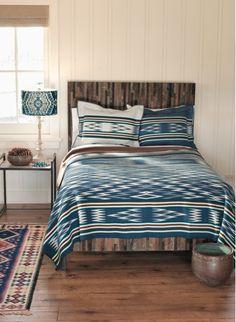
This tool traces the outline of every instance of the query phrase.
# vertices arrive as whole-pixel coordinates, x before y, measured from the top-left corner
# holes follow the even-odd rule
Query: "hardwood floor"
[[[66,322],[73,321],[85,322],[89,321],[94,322],[155,322],[234,322],[234,273],[226,284],[215,288],[211,288],[199,282],[193,275],[191,271],[191,261],[190,254],[182,253],[178,254],[174,253],[81,254],[80,254],[74,253],[68,257],[68,272],[55,271],[51,261],[46,257],[44,257],[34,294],[31,309],[32,316],[0,316],[0,322],[9,321],[13,322],[20,321],[49,322],[56,321]],[[0,217],[0,223],[47,223],[50,210],[29,210],[25,207],[21,210],[8,210],[6,214]]]

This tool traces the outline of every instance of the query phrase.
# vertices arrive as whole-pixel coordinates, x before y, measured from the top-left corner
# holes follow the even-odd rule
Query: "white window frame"
[[[29,123],[0,123],[0,150],[4,150],[7,148],[18,145],[20,146],[22,145],[34,148],[38,133],[37,130],[37,122],[35,117],[35,122]],[[51,148],[49,147],[58,148],[59,146],[59,140],[58,117],[56,114],[55,116],[45,117],[42,118],[42,135],[44,148]],[[48,83],[49,77],[49,53],[50,55],[49,46],[48,27],[44,27],[44,70],[43,68],[44,76],[44,87],[50,87]],[[17,70],[15,70],[16,74],[17,76]],[[54,122],[56,118],[57,122]]]
[[[0,121],[0,134],[9,134],[16,133],[20,131],[19,133],[29,133],[29,131],[32,131],[32,126],[35,127],[35,122],[34,118],[31,118],[29,122],[23,122],[19,120],[19,115],[20,113],[18,104],[19,100],[18,74],[21,72],[25,72],[29,73],[34,72],[43,72],[44,76],[44,83],[45,85],[45,81],[48,77],[48,72],[44,69],[47,65],[47,42],[45,41],[46,35],[46,29],[48,28],[43,28],[44,40],[44,65],[42,70],[20,70],[18,67],[18,46],[17,31],[17,27],[13,27],[14,33],[15,53],[15,68],[10,70],[1,70],[1,72],[9,72],[14,73],[15,77],[16,90],[16,94],[15,98],[16,102],[16,121],[14,122],[2,122],[1,124],[1,118]],[[26,27],[29,28],[31,27]]]

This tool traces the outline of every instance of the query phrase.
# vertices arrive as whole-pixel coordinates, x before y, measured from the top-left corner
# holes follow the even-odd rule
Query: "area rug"
[[[26,315],[30,314],[29,310],[42,258],[42,247],[46,226],[33,224],[25,225],[0,224],[0,315],[15,314],[19,314]]]

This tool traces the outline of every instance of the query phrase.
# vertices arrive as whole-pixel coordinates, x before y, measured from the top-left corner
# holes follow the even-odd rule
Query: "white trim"
[[[18,136],[21,137],[21,136],[26,134],[28,135],[32,134],[33,135],[37,134],[37,119],[35,116],[35,121],[31,123],[2,123],[1,125],[0,138],[4,138],[9,136],[10,135]],[[51,119],[49,118],[53,118],[54,122],[55,122],[56,117],[49,116],[51,117],[44,117],[43,120],[42,130],[42,134],[50,134],[51,123],[53,123]]]
[[[19,73],[25,72],[30,73],[39,72],[43,74],[44,80],[44,84],[46,79],[48,79],[48,75],[49,71],[44,67],[48,67],[47,60],[48,62],[48,47],[49,47],[47,35],[48,31],[48,27],[39,27],[43,29],[44,60],[44,64],[42,69],[32,69],[28,70],[23,69],[19,69],[18,52],[18,28],[13,26],[14,34],[14,47],[15,61],[15,65],[13,69],[9,70],[1,70],[0,69],[1,73],[10,72],[15,75],[15,88],[16,92],[15,96],[16,108],[16,117],[14,123],[8,122],[1,122],[0,118],[0,134],[11,133],[17,134],[22,132],[22,125],[24,124],[23,131],[28,133],[31,131],[32,133],[32,123],[34,126],[34,122],[26,123],[21,122],[20,119],[19,95],[19,82],[18,84]],[[49,122],[44,122],[47,123]]]
[[[37,136],[28,136],[16,137],[12,136],[11,138],[10,136],[5,138],[4,137],[4,141],[0,140],[0,151],[2,150],[3,152],[11,148],[19,146],[20,147],[24,146],[31,149],[35,149],[37,144]],[[42,139],[42,148],[43,150],[47,149],[51,149],[56,150],[54,149],[59,149],[62,141],[64,140],[60,138],[56,138],[44,137]]]
[[[12,142],[17,143],[17,142],[21,143],[34,142],[37,137],[37,128],[36,117],[35,122],[29,123],[23,123],[19,122],[11,123],[0,123],[0,148],[12,147]],[[50,147],[58,148],[60,140],[59,137],[59,115],[47,117],[43,118],[42,132],[42,136],[43,144],[46,138],[50,140]],[[49,79],[49,75],[51,74],[51,68],[55,68],[56,61],[52,60],[50,48],[50,36],[51,32],[50,28],[44,28],[44,64],[43,68],[44,76],[44,81],[45,87],[51,87],[56,88],[56,86],[48,86],[52,84],[52,80]],[[53,66],[50,66],[49,61],[53,61]],[[54,84],[56,85],[57,81],[54,80]],[[31,70],[27,72],[33,72]],[[34,147],[34,145],[31,146]]]

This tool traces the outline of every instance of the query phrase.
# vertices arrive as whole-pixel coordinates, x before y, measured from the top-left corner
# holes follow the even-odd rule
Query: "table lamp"
[[[42,123],[41,116],[48,116],[57,114],[57,90],[49,89],[51,90],[45,89],[41,90],[37,90],[33,91],[23,90],[21,91],[22,107],[22,112],[24,115],[37,116],[38,122],[38,138],[36,150],[36,154],[33,159],[38,162],[42,156],[42,150],[41,127],[41,121]]]

